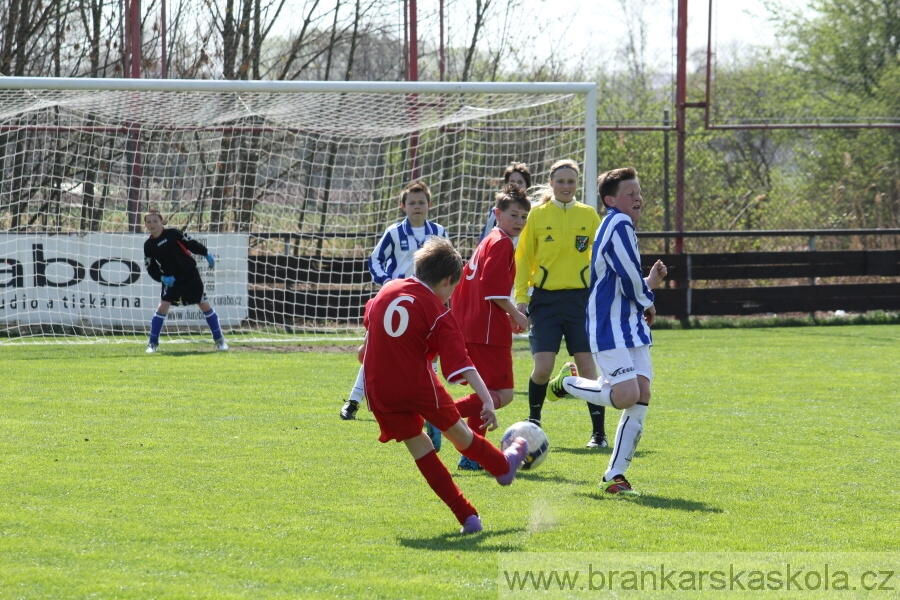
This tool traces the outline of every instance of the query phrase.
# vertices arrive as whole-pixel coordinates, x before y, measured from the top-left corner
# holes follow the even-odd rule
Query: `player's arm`
[[[650,289],[654,289],[660,285],[667,275],[667,267],[661,260],[657,260],[651,268],[649,273],[645,280]]]
[[[144,257],[144,265],[148,274],[154,281],[159,282],[161,281],[162,272],[158,262],[148,253],[145,246]]]
[[[180,240],[189,251],[196,255],[208,256],[209,254],[208,250],[204,244],[194,239],[189,235],[174,229]]]
[[[522,333],[528,330],[530,325],[528,317],[517,309],[517,308],[508,297],[504,298],[490,298],[490,300],[507,313],[512,324],[514,333]]]
[[[391,279],[391,275],[386,271],[387,263],[392,255],[394,247],[390,227],[384,234],[378,243],[370,256],[369,263],[369,269],[374,282],[379,285],[382,285]]]
[[[622,291],[624,295],[637,304],[645,311],[653,305],[654,301],[653,295],[643,277],[638,256],[637,248],[633,241],[633,233],[624,221],[615,226],[610,239],[610,247],[608,253],[612,268],[620,278]]]
[[[516,273],[514,281],[514,296],[518,311],[523,313],[529,301],[528,292],[534,267],[535,255],[535,244],[530,229],[531,222],[531,212],[525,226],[519,237],[519,242],[515,250]]]
[[[483,407],[481,412],[482,424],[481,429],[488,431],[492,431],[497,428],[498,424],[493,400],[486,386],[477,370],[473,368],[463,370],[460,374],[468,383],[477,394],[482,401]]]

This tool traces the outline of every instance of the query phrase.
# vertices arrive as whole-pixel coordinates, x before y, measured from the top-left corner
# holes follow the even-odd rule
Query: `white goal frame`
[[[141,294],[111,296],[89,285],[91,277],[107,280],[135,278],[135,264],[142,260],[136,240],[128,241],[128,235],[140,237],[139,215],[129,215],[131,231],[68,231],[58,228],[37,234],[27,231],[12,232],[3,215],[4,206],[8,205],[0,182],[0,344],[24,341],[70,342],[101,341],[129,342],[145,339],[158,295],[158,287],[141,268],[139,285],[143,286]],[[592,82],[559,83],[419,82],[255,81],[121,79],[91,79],[9,77],[0,79],[0,142],[6,141],[7,131],[29,129],[30,125],[3,126],[18,107],[13,103],[3,103],[4,93],[33,91],[37,109],[52,110],[55,104],[51,95],[45,101],[38,93],[57,92],[221,94],[290,96],[298,94],[444,96],[515,95],[578,96],[583,104],[583,121],[576,129],[583,142],[583,156],[559,156],[555,158],[578,158],[583,167],[580,200],[597,209],[597,85]],[[202,260],[198,265],[210,294],[217,293],[215,305],[230,341],[299,341],[326,338],[338,340],[358,339],[361,333],[360,324],[329,330],[327,326],[289,327],[276,331],[244,328],[247,312],[241,309],[241,293],[247,294],[247,265],[246,239],[255,235],[253,231],[191,231],[192,236],[213,242],[210,248],[217,258],[216,271],[208,270]],[[40,268],[42,277],[58,287],[76,280],[73,271],[87,282],[80,292],[54,292],[49,301],[55,311],[64,306],[72,314],[46,319],[48,298],[32,290],[10,295],[9,285],[26,261],[38,256],[47,258]],[[207,341],[208,331],[195,306],[180,311],[173,308],[163,334],[167,341]],[[90,250],[81,258],[82,247],[116,247],[121,244],[135,247],[112,258]],[[94,301],[108,303],[117,311],[114,317],[91,315]],[[351,284],[360,290],[360,305],[376,290],[357,276]],[[9,318],[11,307],[20,310],[39,304],[40,308],[28,318]],[[545,182],[548,164],[532,165],[535,185]],[[138,197],[135,205],[144,213],[147,202]],[[70,306],[78,304],[80,312],[71,312]],[[66,181],[65,185],[77,188],[79,183]],[[31,282],[30,275],[14,280]],[[225,249],[212,245],[236,244]],[[5,171],[0,161],[0,181]],[[509,155],[507,162],[521,158]]]

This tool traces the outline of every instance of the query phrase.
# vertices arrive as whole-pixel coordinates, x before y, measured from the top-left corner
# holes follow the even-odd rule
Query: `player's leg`
[[[151,320],[150,334],[146,350],[147,354],[156,352],[158,348],[160,335],[165,323],[166,317],[170,307],[170,301],[161,300]]]
[[[533,356],[534,365],[533,370],[529,379],[528,396],[529,406],[529,415],[528,420],[540,426],[542,417],[542,412],[548,384],[555,362],[556,356],[556,352],[535,352]]]
[[[570,395],[595,405],[616,408],[622,410],[634,405],[640,400],[640,388],[636,378],[636,369],[632,355],[632,349],[620,348],[592,354],[592,361],[601,368],[601,376],[597,378],[585,378],[581,372],[576,376],[567,376],[563,371],[551,382],[551,387],[559,387],[566,395]]]
[[[467,343],[467,349],[470,359],[481,376],[493,399],[493,406],[495,410],[510,403],[513,398],[513,365],[511,347],[500,347],[481,344]],[[456,401],[456,406],[461,416],[466,420],[469,427],[476,435],[484,436],[483,421],[481,415],[484,406],[478,394],[473,393]],[[459,469],[470,470],[480,470],[481,466],[477,462],[461,455],[458,465]]]
[[[228,346],[224,339],[217,313],[210,303],[204,299],[199,302],[198,304],[210,329],[214,341],[219,351],[228,351]]]
[[[478,463],[493,476],[502,485],[509,485],[513,480],[517,471],[523,462],[527,454],[527,442],[519,437],[505,452],[500,450],[483,437],[474,434],[463,420],[459,419],[455,424],[448,428],[442,430],[444,435],[456,448],[462,455]]]
[[[608,440],[605,431],[605,406],[587,402],[588,409],[592,424],[592,433],[591,437],[586,445],[587,448],[605,448],[609,446]],[[592,356],[590,352],[576,352],[573,356],[579,375],[588,379],[597,381],[597,370]]]
[[[430,440],[422,431],[423,417],[415,412],[394,412],[388,413],[372,410],[380,429],[379,442],[386,443],[393,440],[403,441],[420,471],[431,489],[451,510],[461,525],[470,527],[469,531],[480,531],[481,528],[476,509],[468,502],[454,482],[450,473],[438,457]],[[452,406],[452,400],[448,397],[450,412],[445,418],[459,420]],[[477,528],[473,527],[477,521]]]
[[[612,402],[625,404],[615,436],[612,454],[601,485],[607,492],[628,495],[636,495],[625,477],[625,473],[630,466],[643,433],[644,424],[650,400],[650,385],[653,375],[648,346],[628,349],[632,359],[633,369],[625,374],[626,379],[613,383],[611,393]],[[618,394],[622,389],[627,389],[628,393]],[[601,364],[605,374],[607,366]]]
[[[529,379],[528,390],[529,414],[528,420],[540,426],[548,382],[553,374],[553,369],[563,336],[564,312],[564,299],[558,291],[546,291],[535,288],[528,310],[531,326],[529,333],[529,343],[533,358],[534,367]]]
[[[566,305],[564,328],[567,349],[573,358],[580,376],[591,379],[597,379],[597,368],[591,354],[591,344],[585,325],[585,312],[589,297],[589,290],[574,290],[566,293],[570,298]],[[588,403],[587,407],[591,421],[591,436],[586,445],[587,448],[604,448],[608,446],[605,430],[605,407]]]
[[[424,432],[420,432],[417,436],[403,441],[425,480],[438,497],[448,506],[463,527],[462,532],[467,533],[474,533],[482,530],[481,521],[474,506],[468,501],[453,480],[452,476],[446,466],[440,461],[430,439]]]
[[[354,419],[360,403],[364,396],[364,370],[362,364],[358,371],[357,377],[347,400],[340,412],[340,418],[344,420],[350,420]]]

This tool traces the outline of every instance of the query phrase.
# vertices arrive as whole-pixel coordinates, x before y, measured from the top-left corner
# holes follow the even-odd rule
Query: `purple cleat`
[[[468,517],[465,521],[460,532],[465,534],[470,533],[476,533],[481,532],[483,528],[481,520],[479,516],[476,514]]]
[[[527,440],[521,437],[517,437],[509,447],[503,452],[510,467],[508,473],[496,477],[497,482],[503,486],[507,486],[512,483],[518,470],[523,463],[528,453],[528,444]]]

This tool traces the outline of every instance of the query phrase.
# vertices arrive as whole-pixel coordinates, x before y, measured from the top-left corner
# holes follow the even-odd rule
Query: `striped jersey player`
[[[388,227],[369,258],[369,269],[374,283],[382,286],[393,280],[405,278],[412,275],[414,253],[433,237],[447,238],[448,234],[444,227],[427,219],[432,199],[432,194],[426,183],[420,180],[409,184],[400,192],[399,207],[407,215],[404,220]],[[340,412],[340,419],[353,421],[364,396],[364,372],[361,366],[347,400]]]
[[[565,367],[550,384],[551,392],[558,397],[571,395],[595,404],[622,410],[609,464],[600,485],[606,492],[628,496],[638,495],[624,476],[633,458],[643,430],[643,425],[650,399],[650,386],[653,374],[649,348],[652,342],[650,330],[656,315],[652,290],[667,274],[667,267],[659,260],[654,264],[647,278],[643,278],[635,230],[644,206],[640,184],[635,170],[629,167],[610,171],[599,177],[599,195],[608,211],[598,230],[593,247],[590,296],[587,312],[587,332],[591,342],[592,354],[603,375],[597,380],[571,376],[571,367]]]

